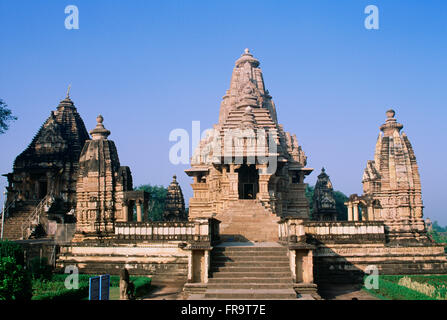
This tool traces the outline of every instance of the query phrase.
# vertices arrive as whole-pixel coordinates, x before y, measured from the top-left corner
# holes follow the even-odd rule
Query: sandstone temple
[[[334,198],[334,193],[332,184],[329,177],[326,173],[323,167],[322,170],[318,177],[315,187],[313,198],[313,219],[323,221],[336,221],[337,217],[336,202]]]
[[[37,246],[53,246],[50,254],[57,269],[62,270],[69,265],[76,265],[83,274],[118,274],[125,267],[130,274],[151,276],[153,283],[179,282],[183,285],[184,299],[294,299],[306,297],[320,300],[320,287],[337,283],[359,283],[373,267],[381,274],[447,274],[447,260],[443,245],[435,243],[428,237],[424,221],[420,178],[414,150],[391,109],[386,112],[387,119],[380,129],[373,160],[368,161],[362,179],[363,195],[351,195],[346,203],[349,217],[344,221],[337,213],[332,183],[324,168],[318,176],[313,199],[312,217],[305,194],[306,187],[305,178],[313,172],[295,134],[288,133],[278,121],[279,115],[286,117],[288,112],[279,114],[265,83],[259,62],[247,48],[235,62],[229,87],[222,100],[217,122],[200,142],[191,159],[191,167],[184,172],[191,178],[193,194],[186,209],[182,190],[175,175],[169,187],[162,221],[150,221],[149,216],[151,198],[149,193],[134,189],[131,169],[120,164],[117,148],[104,124],[103,116],[97,116],[97,125],[88,134],[81,118],[68,95],[51,114],[25,151],[16,158],[12,173],[5,174],[9,181],[5,229],[6,238],[15,240],[40,237],[36,230],[40,227],[49,242]],[[71,235],[58,236],[59,227],[73,226]]]

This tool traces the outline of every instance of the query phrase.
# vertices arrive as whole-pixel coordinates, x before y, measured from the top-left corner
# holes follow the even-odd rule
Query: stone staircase
[[[289,260],[286,248],[276,244],[265,245],[245,246],[218,246],[213,249],[211,255],[211,276],[208,282],[204,297],[206,299],[296,299],[297,296],[293,288],[292,276],[289,265]]]
[[[242,242],[246,241],[263,242],[274,242],[278,241],[278,225],[279,217],[271,213],[257,200],[239,200],[230,204],[228,208],[221,214],[217,215],[216,218],[221,221],[220,226],[220,236],[223,241],[235,241]]]
[[[13,240],[18,240],[22,239],[22,225],[28,220],[30,216],[36,208],[39,202],[40,201],[27,201],[23,202],[15,208],[10,210],[10,216],[5,218],[4,233],[4,239]]]

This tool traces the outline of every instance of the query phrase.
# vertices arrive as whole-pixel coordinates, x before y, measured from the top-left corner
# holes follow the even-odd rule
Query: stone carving
[[[381,133],[378,138],[376,144],[374,159],[368,161],[362,179],[364,195],[355,199],[351,197],[348,203],[348,212],[351,207],[355,209],[359,204],[362,209],[362,215],[364,220],[384,220],[388,231],[390,240],[409,241],[414,240],[427,241],[426,232],[423,217],[423,209],[420,178],[415,155],[411,144],[405,133],[401,132],[403,125],[395,121],[395,110],[388,110],[386,114],[387,118],[385,123],[380,126]]]
[[[184,221],[188,220],[188,218],[185,210],[185,206],[183,194],[181,188],[176,179],[176,175],[174,175],[171,183],[168,187],[167,195],[163,217],[165,221]]]
[[[334,197],[332,184],[329,177],[326,173],[323,167],[322,170],[317,180],[315,187],[313,198],[313,219],[323,221],[336,221],[337,219],[336,203]]]
[[[120,165],[119,159],[116,147],[113,141],[107,139],[111,132],[103,126],[103,118],[100,114],[97,118],[97,126],[90,132],[92,139],[86,141],[79,160],[79,174],[77,180],[77,186],[76,190],[77,202],[76,214],[77,220],[76,232],[74,241],[82,241],[90,236],[106,235],[113,232],[113,226],[115,221],[128,221],[133,211],[124,206],[127,192],[132,192],[132,177],[129,167],[124,167]]]

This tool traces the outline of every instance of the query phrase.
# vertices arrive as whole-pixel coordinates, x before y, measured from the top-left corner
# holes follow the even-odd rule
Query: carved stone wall
[[[110,131],[106,130],[102,124],[103,120],[102,116],[97,116],[97,127],[91,131],[92,140],[88,140],[85,144],[80,157],[79,169],[79,173],[77,181],[77,206],[76,211],[77,225],[77,229],[74,241],[80,241],[86,236],[91,235],[95,237],[102,234],[114,233],[113,225],[115,221],[127,221],[128,217],[124,216],[123,204],[125,199],[125,191],[132,191],[132,179],[129,167],[121,167],[116,147],[113,141],[106,139],[110,135]]]

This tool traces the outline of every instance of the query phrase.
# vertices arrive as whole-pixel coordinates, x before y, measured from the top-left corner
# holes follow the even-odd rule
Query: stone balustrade
[[[362,243],[370,243],[385,242],[385,228],[382,221],[334,221],[328,222],[323,221],[313,222],[308,221],[305,225],[305,234],[312,239],[320,241],[339,242],[341,243],[354,240],[358,241],[362,241]]]
[[[198,242],[212,242],[218,235],[217,220],[206,218],[197,218],[191,221],[175,222],[115,222],[115,236],[120,240],[145,240],[166,241],[170,240]]]
[[[305,228],[303,219],[290,218],[286,218],[279,221],[279,234],[278,234],[280,242],[300,242],[305,240]]]

